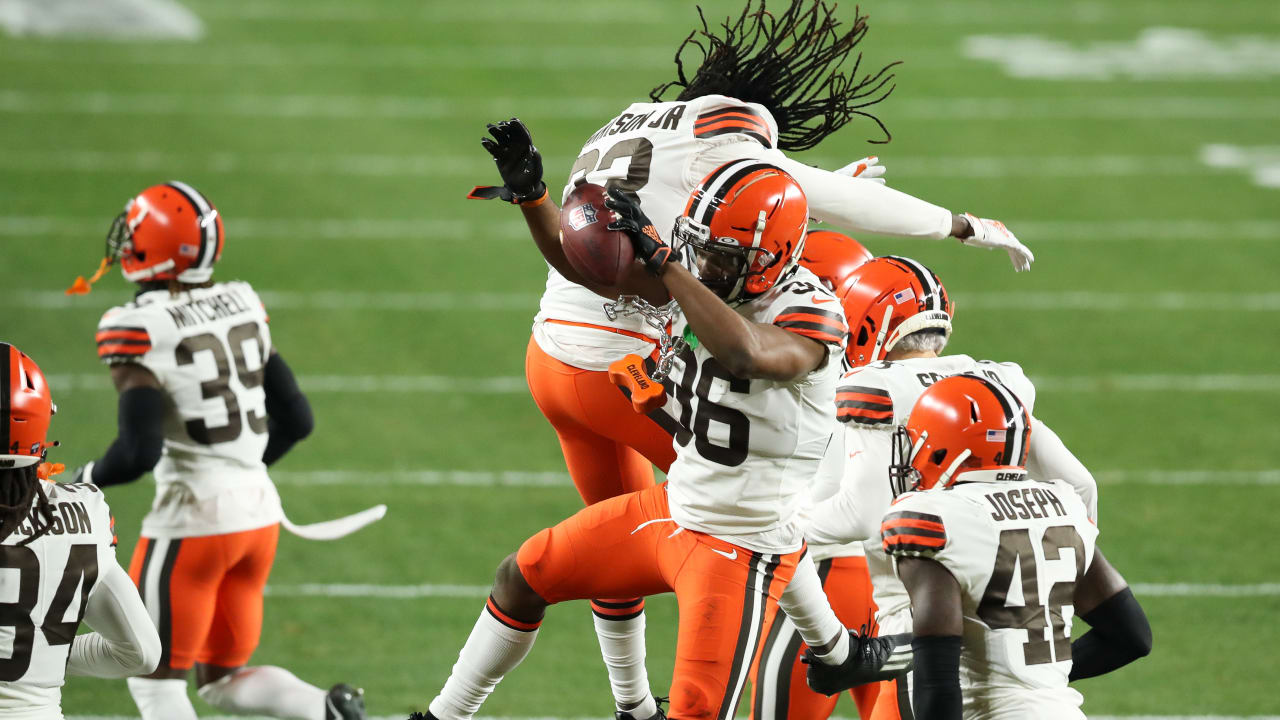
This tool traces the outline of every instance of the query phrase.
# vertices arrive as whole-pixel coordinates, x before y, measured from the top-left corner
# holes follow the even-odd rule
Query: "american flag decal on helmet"
[[[986,433],[986,442],[1002,443],[1006,442],[1006,430],[997,430],[989,429]]]
[[[897,305],[903,303],[909,300],[913,300],[916,296],[913,289],[909,287],[907,287],[894,294],[894,301]]]

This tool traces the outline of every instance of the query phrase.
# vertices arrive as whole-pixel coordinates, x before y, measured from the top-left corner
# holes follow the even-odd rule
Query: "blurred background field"
[[[0,38],[0,337],[26,350],[55,378],[57,459],[73,467],[99,454],[114,435],[115,400],[91,339],[100,313],[131,295],[116,273],[85,298],[65,299],[61,289],[96,265],[107,226],[129,196],[155,182],[181,178],[207,193],[224,215],[228,243],[216,277],[249,280],[266,298],[276,346],[300,375],[317,413],[317,432],[279,465],[280,492],[294,521],[320,520],[383,501],[391,508],[384,522],[337,544],[282,540],[258,661],[286,666],[319,685],[344,679],[366,687],[372,714],[396,716],[424,706],[444,679],[478,612],[493,566],[527,536],[578,508],[553,435],[523,387],[523,355],[545,270],[514,209],[462,200],[470,185],[497,181],[478,141],[487,122],[520,115],[544,152],[550,184],[557,187],[585,138],[622,108],[673,76],[672,52],[698,19],[691,3],[645,0],[630,3],[189,0],[157,17],[147,1],[118,2],[132,22],[93,19],[91,30],[112,35],[148,31],[156,17],[184,38],[64,36],[59,27],[116,2],[0,2],[0,21],[26,30]],[[901,58],[895,93],[875,110],[894,134],[884,147],[872,123],[855,121],[804,158],[830,168],[874,152],[883,158],[891,185],[946,206],[1004,220],[1037,255],[1031,274],[1014,275],[1004,256],[941,242],[862,238],[876,253],[909,253],[936,269],[959,303],[953,351],[1021,363],[1040,384],[1037,411],[1100,477],[1102,548],[1136,586],[1155,626],[1155,654],[1113,676],[1081,683],[1090,715],[1280,715],[1273,668],[1280,639],[1280,561],[1267,545],[1280,492],[1276,440],[1280,337],[1280,6],[1270,0],[1156,1],[883,0],[863,5],[872,26],[864,47],[868,69]],[[585,604],[553,608],[532,657],[506,680],[484,709],[492,716],[606,717],[612,706]],[[75,680],[64,691],[67,715],[136,715],[123,683]],[[674,602],[650,603],[650,671],[658,694],[668,685],[674,636]],[[109,491],[126,560],[153,491],[147,480]],[[739,0],[705,2],[709,19],[738,13]]]

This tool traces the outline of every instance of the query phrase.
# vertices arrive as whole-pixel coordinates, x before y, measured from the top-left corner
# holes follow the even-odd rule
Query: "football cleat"
[[[637,717],[630,711],[615,711],[615,720],[666,720],[667,717],[661,706],[670,700],[666,697],[654,697],[656,710],[654,714],[646,718],[641,718]]]
[[[366,715],[363,690],[356,688],[344,683],[338,683],[330,689],[325,699],[325,720],[366,720]]]

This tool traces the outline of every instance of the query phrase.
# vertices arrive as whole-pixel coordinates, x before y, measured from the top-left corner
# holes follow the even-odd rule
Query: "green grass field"
[[[551,179],[563,177],[583,140],[614,113],[672,75],[671,53],[697,19],[690,3],[661,0],[584,5],[538,0],[468,4],[407,0],[187,0],[207,26],[199,42],[0,37],[0,336],[32,354],[55,380],[57,459],[73,467],[99,454],[114,435],[115,402],[91,339],[100,312],[130,295],[117,273],[87,297],[64,302],[60,290],[96,265],[106,227],[126,199],[147,185],[177,177],[202,189],[224,213],[228,243],[217,277],[247,279],[269,298],[275,343],[310,389],[318,430],[278,466],[285,506],[297,522],[325,519],[384,501],[390,516],[352,539],[326,544],[283,539],[272,583],[286,591],[303,583],[484,586],[497,562],[527,536],[576,510],[578,498],[568,484],[484,484],[500,472],[563,473],[556,438],[518,382],[544,268],[513,209],[462,200],[470,185],[497,180],[478,142],[485,123],[519,114],[534,131]],[[1255,184],[1248,170],[1207,166],[1199,160],[1207,144],[1238,145],[1249,158],[1280,145],[1280,72],[1163,73],[1162,66],[1100,78],[1010,77],[999,64],[963,54],[968,35],[1038,35],[1079,48],[1096,42],[1132,45],[1141,31],[1158,25],[1194,29],[1217,42],[1249,34],[1280,43],[1280,9],[1270,0],[1062,2],[1014,0],[881,0],[864,5],[873,26],[864,47],[869,66],[902,58],[896,93],[876,109],[895,135],[888,146],[868,146],[872,123],[856,121],[805,157],[828,168],[877,152],[894,186],[951,208],[1003,219],[1038,256],[1031,274],[1014,275],[1004,256],[942,243],[866,238],[874,252],[911,253],[937,270],[959,303],[953,351],[1021,363],[1042,383],[1037,411],[1101,478],[1101,546],[1139,591],[1156,631],[1154,655],[1114,675],[1080,684],[1090,715],[1280,715],[1273,669],[1280,640],[1280,559],[1262,543],[1239,539],[1277,526],[1271,503],[1280,501],[1276,462],[1280,288],[1280,190]],[[320,685],[346,679],[366,688],[372,714],[393,717],[424,706],[442,683],[482,604],[478,597],[376,598],[286,594],[268,598],[265,636],[255,662],[283,665]],[[585,603],[552,609],[534,652],[484,706],[487,716],[605,717],[612,705]],[[123,683],[76,680],[64,690],[67,715],[136,715]],[[675,624],[674,601],[651,602],[649,669],[659,695],[669,683]],[[110,491],[126,561],[153,490],[146,481]],[[396,387],[401,377],[446,377],[445,386]],[[710,18],[736,12],[739,0],[709,0]],[[365,377],[371,392],[341,390],[346,376]],[[468,484],[416,471],[469,471]]]

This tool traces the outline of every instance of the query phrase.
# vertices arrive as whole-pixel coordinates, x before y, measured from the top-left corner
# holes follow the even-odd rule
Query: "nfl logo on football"
[[[587,203],[573,209],[570,214],[569,219],[570,226],[576,231],[581,230],[590,224],[594,224],[597,220],[597,214],[593,204]]]

